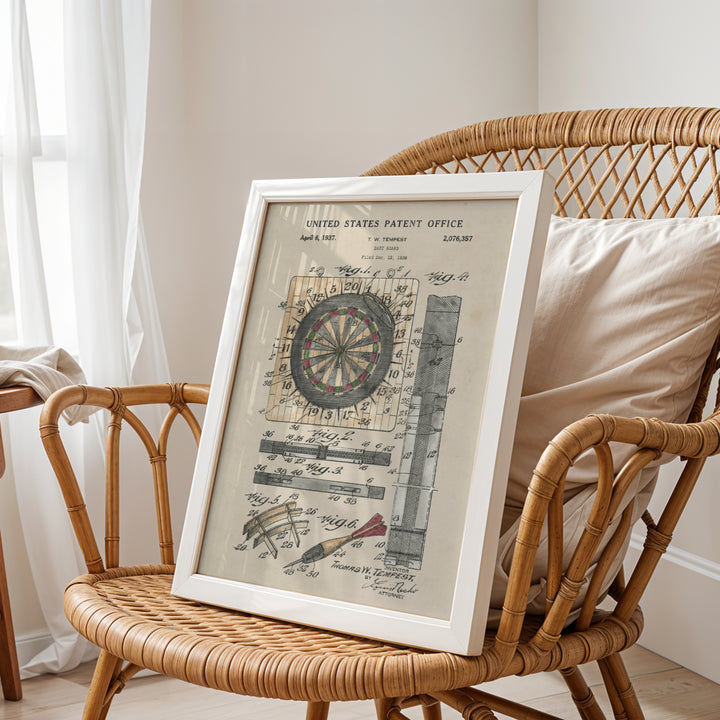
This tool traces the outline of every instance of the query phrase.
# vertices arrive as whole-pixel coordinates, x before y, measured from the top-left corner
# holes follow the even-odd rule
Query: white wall
[[[154,279],[172,373],[177,380],[209,382],[247,196],[253,178],[354,175],[360,173],[400,149],[430,135],[482,119],[537,110],[536,0],[362,0],[154,0],[145,160],[142,203]],[[6,482],[0,483],[0,513],[16,629],[22,657],[32,651],[32,636],[45,630],[27,569],[13,492]]]
[[[538,0],[538,37],[539,59],[538,94],[540,111],[662,105],[720,106],[720,86],[714,81],[720,55],[717,33],[720,26],[720,4],[710,0],[609,0],[599,3],[588,0]]]
[[[153,46],[143,197],[144,216],[172,371],[178,378],[209,381],[249,185],[253,178],[341,176],[358,174],[408,145],[436,133],[487,118],[535,111],[537,106],[535,1],[531,0],[446,0],[363,0],[210,0],[155,0]]]
[[[538,0],[538,34],[539,56],[538,95],[540,111],[663,105],[720,106],[720,85],[714,80],[720,61],[720,45],[716,39],[720,21],[720,5],[712,0],[606,0],[601,4],[587,0]],[[642,644],[720,683],[720,630],[713,616],[720,604],[720,526],[715,519],[720,503],[720,458],[711,458],[676,532],[670,552],[664,558],[642,604],[646,619]],[[659,498],[668,494],[676,473],[669,467],[662,472],[656,496],[650,508],[657,520],[660,507]],[[637,542],[629,559],[638,557]]]

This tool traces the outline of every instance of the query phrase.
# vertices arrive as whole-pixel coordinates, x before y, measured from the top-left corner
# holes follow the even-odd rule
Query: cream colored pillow
[[[564,427],[590,413],[653,417],[675,422],[687,420],[707,357],[720,328],[720,217],[688,219],[620,220],[571,219],[552,217],[540,283],[512,457],[493,603],[501,603],[519,515],[535,465],[548,442]],[[594,495],[595,461],[592,452],[571,467],[565,487],[565,530],[567,546],[575,546]],[[646,508],[657,470],[646,469],[635,484],[636,517]],[[542,590],[542,572],[545,547],[541,547],[536,565],[536,594]],[[616,459],[616,471],[633,450],[622,448]]]

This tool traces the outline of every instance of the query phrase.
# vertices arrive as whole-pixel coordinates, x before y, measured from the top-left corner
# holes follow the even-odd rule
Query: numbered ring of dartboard
[[[309,402],[322,408],[335,409],[355,405],[368,397],[379,387],[388,371],[392,358],[394,321],[386,305],[377,297],[369,293],[362,294],[346,293],[329,297],[313,307],[298,325],[291,347],[290,366],[293,379],[298,390]]]

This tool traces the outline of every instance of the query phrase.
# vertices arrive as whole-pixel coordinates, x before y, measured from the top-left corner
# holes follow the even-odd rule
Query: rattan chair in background
[[[403,720],[402,708],[420,704],[427,720],[438,720],[442,703],[475,720],[488,720],[500,713],[522,720],[547,720],[554,717],[474,688],[498,677],[560,670],[583,720],[605,717],[581,675],[580,665],[598,660],[615,718],[644,718],[619,653],[636,642],[644,624],[638,604],[693,489],[706,458],[720,450],[720,420],[713,415],[700,421],[711,379],[719,367],[717,342],[707,363],[695,406],[686,425],[592,414],[562,431],[539,458],[524,508],[501,619],[497,631],[488,632],[482,655],[470,657],[399,647],[203,605],[171,596],[173,541],[169,512],[166,452],[169,431],[178,415],[188,420],[196,439],[201,431],[187,403],[206,403],[207,387],[194,385],[165,385],[109,389],[74,387],[58,391],[45,405],[41,418],[42,439],[61,485],[89,574],[72,581],[65,594],[65,611],[74,627],[101,650],[83,718],[104,718],[113,697],[139,669],[145,668],[193,683],[240,694],[307,701],[309,720],[324,720],[332,701],[374,699],[379,719]],[[373,168],[369,174],[454,173],[550,168],[557,179],[556,214],[580,217],[640,217],[719,214],[720,192],[716,155],[720,141],[720,109],[649,108],[539,114],[480,123],[422,141]],[[592,557],[632,476],[661,452],[684,458],[685,465],[673,494],[656,523],[646,512],[647,543],[627,582],[618,574],[611,587],[614,607],[598,612],[596,581],[591,582],[579,620],[566,628],[566,620]],[[158,523],[159,565],[119,566],[118,472],[120,426],[128,426],[140,435],[152,468]],[[57,427],[64,407],[76,403],[99,406],[109,410],[106,530],[103,560]],[[580,543],[566,568],[562,559],[562,489],[566,471],[575,458],[592,447],[599,458],[598,494]],[[530,575],[543,524],[549,525],[548,601],[544,617],[525,614]],[[135,405],[165,403],[170,409],[157,442],[132,410]],[[601,578],[630,529],[629,515],[604,552],[594,578]],[[610,442],[635,446],[636,451],[621,473],[613,477]]]

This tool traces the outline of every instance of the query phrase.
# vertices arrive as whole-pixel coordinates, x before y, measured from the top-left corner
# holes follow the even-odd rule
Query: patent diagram
[[[416,279],[382,278],[355,279],[334,277],[300,276],[291,280],[281,331],[275,350],[275,363],[266,411],[267,420],[368,429],[391,430],[397,419],[399,400],[418,284]]]
[[[462,298],[456,296],[440,297],[431,294],[428,299],[414,385],[403,446],[402,457],[393,505],[392,518],[384,562],[386,566],[397,565],[417,569],[421,567],[440,446],[451,367]]]
[[[289,532],[296,546],[300,546],[300,539],[297,530],[308,526],[308,521],[296,519],[303,511],[297,508],[295,502],[291,501],[274,507],[255,516],[244,525],[243,532],[247,540],[254,536],[253,547],[255,548],[263,541],[274,559],[278,556],[278,550],[273,538]]]
[[[370,520],[357,530],[350,534],[334,538],[318,543],[303,553],[300,558],[286,565],[286,569],[298,564],[308,564],[316,562],[325,558],[334,553],[342,547],[352,541],[358,540],[366,537],[379,536],[384,536],[387,531],[387,527],[384,523],[383,518],[379,513],[373,516]]]
[[[257,181],[247,204],[188,505],[186,528],[172,590],[198,601],[387,642],[464,654],[480,654],[498,541],[495,530],[501,517],[517,408],[553,197],[553,180],[540,172],[398,177]]]
[[[370,465],[389,466],[391,461],[391,454],[387,452],[376,451],[347,447],[335,447],[322,444],[285,441],[278,441],[262,439],[260,443],[260,452],[285,456],[317,460],[329,460],[337,462],[350,463],[360,465]]]
[[[319,407],[333,409],[355,405],[370,396],[384,380],[392,359],[394,321],[389,309],[381,300],[371,293],[356,294],[344,293],[330,297],[314,306],[301,322],[293,339],[290,358],[291,373],[298,391],[309,401]]]
[[[335,479],[318,478],[312,477],[255,471],[253,483],[257,484],[288,488],[295,490],[304,490],[337,495],[347,495],[355,497],[363,497],[373,499],[384,499],[385,490],[383,487],[365,484],[345,482]]]

